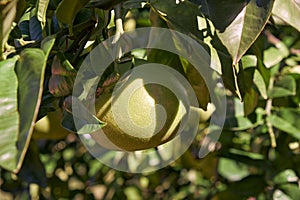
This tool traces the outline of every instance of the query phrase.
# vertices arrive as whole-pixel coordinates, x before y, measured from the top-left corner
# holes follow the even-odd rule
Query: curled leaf
[[[76,74],[76,71],[71,64],[65,57],[62,53],[59,53],[54,57],[51,68],[52,75],[70,76],[72,76]]]
[[[71,94],[72,91],[75,78],[74,76],[65,76],[57,75],[53,75],[50,77],[49,84],[49,90],[51,94],[57,97],[67,96],[67,95]]]

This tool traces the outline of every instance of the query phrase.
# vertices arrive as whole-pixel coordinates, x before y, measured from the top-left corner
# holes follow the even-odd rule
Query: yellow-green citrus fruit
[[[61,139],[65,138],[71,132],[63,128],[61,124],[62,114],[61,110],[59,109],[55,110],[57,111],[51,112],[50,112],[44,117],[37,122],[36,122],[33,133],[32,138],[37,139],[50,139],[54,140]]]
[[[180,123],[186,111],[186,110],[181,101],[179,101],[174,93],[167,88],[161,85],[150,83],[137,88],[136,85],[141,83],[136,79],[132,81],[112,98],[112,92],[108,92],[97,98],[95,107],[97,112],[97,117],[102,121],[107,122],[106,126],[102,128],[104,135],[100,136],[93,136],[94,139],[103,146],[111,148],[111,145],[108,145],[109,142],[117,147],[117,148],[129,151],[141,150],[155,147],[170,141],[176,134]]]

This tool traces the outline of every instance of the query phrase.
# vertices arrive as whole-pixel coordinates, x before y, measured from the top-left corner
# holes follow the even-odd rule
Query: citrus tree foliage
[[[247,199],[251,197],[261,199],[298,199],[300,195],[299,183],[300,169],[300,33],[300,2],[296,0],[130,0],[94,0],[9,0],[0,2],[0,57],[0,139],[1,195],[27,198],[37,195],[51,199],[66,198],[131,199]],[[152,26],[173,29],[188,35],[202,45],[211,57],[210,67],[222,76],[227,92],[227,115],[221,138],[209,155],[199,160],[197,156],[208,122],[200,122],[199,127],[199,134],[189,150],[178,160],[169,166],[151,174],[128,174],[110,169],[93,158],[82,145],[75,132],[69,101],[77,71],[87,54],[96,46],[116,32],[114,17],[110,11],[117,4],[121,5],[121,16],[126,32],[135,28]],[[153,49],[150,53],[145,51],[136,52],[113,64],[101,82],[108,83],[115,68],[126,70],[133,67],[146,60],[169,65],[184,75],[191,83],[195,91],[201,108],[206,109],[210,99],[209,93],[204,81],[192,66],[182,58],[169,52]],[[39,131],[38,126],[47,128]]]

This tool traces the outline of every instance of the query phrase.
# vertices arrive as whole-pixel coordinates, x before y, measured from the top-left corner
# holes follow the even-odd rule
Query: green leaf
[[[56,12],[57,19],[61,22],[70,25],[72,25],[74,19],[76,15],[80,10],[82,8],[90,1],[88,0],[62,0],[58,6]]]
[[[53,59],[53,61],[51,67],[51,72],[52,74],[49,80],[49,85],[48,83],[49,90],[52,95],[56,97],[59,97],[66,96],[72,93],[73,85],[74,85],[74,81],[76,77],[76,71],[71,64],[65,57],[62,53],[58,53]]]
[[[242,57],[241,61],[244,69],[254,67],[256,67],[257,63],[257,57],[254,55],[246,55]]]
[[[241,197],[244,197],[239,199],[246,199],[245,197],[246,197],[255,196],[264,191],[267,184],[266,183],[264,180],[263,176],[253,175],[251,175],[239,181],[229,184],[228,189],[228,190]]]
[[[224,127],[228,127],[231,130],[237,131],[242,130],[244,130],[255,127],[256,125],[251,122],[247,117],[243,117],[245,116],[244,107],[244,103],[242,103],[239,99],[232,97],[227,99],[229,105],[232,105],[228,107],[228,111],[226,116],[225,125]]]
[[[203,33],[198,29],[202,30],[202,28],[207,28],[205,19],[203,19],[203,24],[201,24],[199,28],[197,19],[201,21],[202,14],[199,9],[198,6],[188,1],[182,1],[178,3],[175,2],[177,1],[172,0],[168,0],[162,1],[156,0],[151,2],[151,5],[154,10],[168,23],[175,29],[178,30],[182,30],[187,33],[191,33],[197,37],[198,38],[203,39]]]
[[[76,132],[79,134],[89,134],[94,132],[100,129],[106,125],[106,123],[101,121],[89,110],[83,104],[80,100],[75,97],[72,97],[72,102],[74,105],[73,107],[72,105],[73,112],[74,110],[74,109],[78,111],[72,113],[80,113],[80,116],[76,116],[74,115],[73,114],[74,122],[76,122]],[[65,127],[68,128],[70,127]]]
[[[263,52],[263,61],[266,67],[269,68],[270,68],[279,63],[286,57],[289,56],[289,50],[285,44],[283,42],[279,41],[280,42],[277,42],[275,46],[272,46]]]
[[[300,21],[297,19],[300,19],[300,5],[299,1],[293,0],[276,0],[273,7],[272,14],[289,24],[295,28],[299,31],[300,31]]]
[[[297,182],[299,179],[296,174],[294,170],[290,169],[287,169],[277,174],[274,178],[274,183],[279,184],[287,183],[292,182]]]
[[[109,10],[115,6],[116,5],[123,2],[128,1],[126,0],[97,0],[90,2],[90,3],[87,7],[91,8],[94,7],[99,8],[105,10]],[[140,0],[134,0],[137,2],[142,1]]]
[[[298,199],[300,195],[300,190],[297,184],[283,184],[285,185],[281,185],[280,184],[279,189],[282,191],[292,199]]]
[[[258,70],[255,70],[253,79],[254,83],[261,95],[264,99],[267,99],[267,88],[263,78],[261,74]]]
[[[227,59],[223,57],[221,60],[222,64],[222,78],[226,88],[228,89],[241,100],[242,100],[243,97],[245,92],[245,89],[243,80],[244,72],[241,65],[239,64],[235,66],[231,65],[228,65],[229,60]],[[227,60],[224,62],[225,59]]]
[[[42,32],[42,28],[41,24],[38,20],[37,16],[37,12],[36,8],[33,8],[30,12],[29,28],[30,38],[33,41],[37,41],[42,40],[43,37]]]
[[[51,35],[42,40],[41,44],[41,48],[44,52],[46,58],[48,57],[52,48],[54,44],[56,39],[56,35]]]
[[[294,200],[292,199],[281,191],[281,190],[278,189],[274,191],[273,195],[273,199],[276,200]]]
[[[69,131],[73,132],[77,132],[76,128],[76,124],[75,126],[74,121],[72,113],[68,112],[69,111],[64,110],[63,115],[61,122],[62,127]]]
[[[11,0],[9,1],[0,1],[0,60],[4,59],[3,58],[3,55],[4,47],[8,39],[9,34],[11,30],[11,26],[13,21],[14,21],[16,13],[17,2],[19,1],[15,0]]]
[[[236,117],[226,118],[225,125],[225,127],[230,127],[230,130],[237,131],[245,130],[251,128],[253,128],[255,126],[249,119],[245,117],[239,116],[240,117]]]
[[[207,106],[210,101],[210,94],[207,86],[204,79],[203,78],[195,68],[189,63],[188,63],[186,67],[186,76],[189,82],[194,90],[199,103],[200,108],[207,110]]]
[[[21,17],[24,13],[27,7],[27,0],[18,0],[17,3],[18,1],[17,6],[17,8],[15,21],[19,21]]]
[[[46,22],[46,17],[48,5],[50,1],[51,0],[38,0],[37,3],[37,19],[41,22],[42,30],[45,26]]]
[[[237,155],[244,156],[246,156],[250,159],[249,160],[251,159],[256,160],[263,160],[264,158],[264,156],[258,153],[250,152],[237,149],[230,149],[230,151],[229,149],[230,153]]]
[[[288,108],[283,107],[279,109],[276,114],[281,117],[288,121],[292,124],[299,129],[300,129],[300,110],[295,108]]]
[[[29,147],[27,152],[21,169],[20,170],[19,174],[18,174],[20,178],[30,184],[31,183],[35,183],[43,187],[47,187],[47,178],[45,169],[43,164],[40,159],[39,148],[36,142],[32,140],[30,143]]]
[[[244,178],[250,174],[249,169],[248,171],[248,166],[244,164],[230,159],[224,158],[220,158],[219,160],[218,167],[218,171],[222,176],[230,181],[238,181]]]
[[[246,1],[234,0],[226,1],[212,0],[208,1],[206,0],[203,6],[214,25],[217,31],[218,36],[222,42],[226,47],[232,57],[234,65],[235,63],[236,65],[243,55],[250,47],[256,39],[260,34],[268,20],[271,14],[273,4],[275,0],[264,1],[260,1],[254,0]]]
[[[127,187],[124,190],[125,196],[126,194],[127,199],[141,200],[143,199],[142,196],[141,191],[139,191],[137,187],[131,186]]]
[[[232,191],[226,190],[224,191],[218,192],[214,197],[213,199],[221,199],[219,200],[225,199],[236,200],[240,200],[241,198],[242,197],[235,195],[237,194]]]
[[[124,9],[141,8],[143,8],[143,3],[146,1],[142,0],[128,0],[124,2],[122,6],[123,6]]]
[[[300,139],[300,128],[296,127],[295,124],[291,123],[290,121],[285,118],[282,118],[281,116],[273,115],[272,115],[267,117],[267,121],[272,124],[272,126],[289,134],[293,137],[297,139]],[[297,116],[300,117],[300,115]]]
[[[245,116],[249,115],[250,114],[256,109],[258,102],[259,95],[258,94],[253,88],[250,88],[250,89],[246,91],[244,98],[244,112]]]
[[[266,87],[269,85],[269,81],[271,76],[271,72],[270,71],[265,65],[266,64],[264,64],[262,59],[258,59],[257,66],[257,68],[261,75],[265,83]]]
[[[225,157],[238,162],[243,163],[249,166],[254,166],[260,168],[267,169],[265,170],[269,169],[270,166],[269,166],[267,161],[266,161],[264,156],[260,154],[251,152],[244,151],[237,149],[229,149],[229,152],[221,152],[220,155],[221,157]]]
[[[68,76],[52,75],[49,80],[49,90],[52,95],[56,97],[61,97],[69,95],[72,93],[73,86],[75,78],[74,76]]]
[[[21,52],[20,58],[16,66],[16,71],[19,83],[18,94],[18,106],[20,118],[20,122],[18,142],[19,153],[18,157],[19,162],[16,171],[20,169],[28,147],[30,141],[34,126],[38,113],[41,100],[44,80],[44,76],[46,64],[46,60],[45,55],[43,51],[39,49],[28,48]]]
[[[18,82],[17,77],[14,71],[15,62],[17,61],[18,57],[16,56],[12,58],[1,62],[0,63],[0,109],[0,133],[1,131],[0,138],[0,166],[8,170],[14,170],[17,165],[17,149],[16,144],[18,136],[19,118],[18,112],[17,95]]]
[[[151,49],[147,55],[147,61],[156,63],[160,63],[168,66],[173,68],[179,72],[185,74],[191,85],[196,93],[197,97],[200,107],[205,110],[207,109],[207,105],[210,101],[210,97],[209,92],[204,80],[199,73],[186,59],[179,56],[173,53],[166,51],[158,49]],[[159,18],[159,16],[152,11],[150,15],[152,26],[166,27],[165,21]],[[153,4],[159,7],[164,7],[165,3],[159,2],[162,4]],[[176,42],[168,44],[176,48]],[[155,38],[156,36],[151,35]],[[178,8],[181,9],[183,8]]]
[[[173,0],[167,0],[163,1],[155,0],[150,3],[152,8],[160,17],[166,21],[169,28],[174,29],[181,32],[186,34],[197,40],[208,52],[211,56],[211,68],[222,74],[222,67],[225,63],[221,63],[221,59],[219,57],[230,57],[230,56],[216,48],[212,43],[216,41],[213,38],[214,29],[213,24],[204,18],[198,6],[188,1],[182,1],[178,3]],[[150,14],[150,18],[153,24],[154,15]],[[223,62],[227,61],[229,59],[222,59]],[[232,65],[230,60],[229,66]],[[225,64],[228,68],[228,63]]]
[[[203,46],[210,56],[210,67],[214,70],[221,74],[224,82],[227,88],[231,90],[235,95],[242,99],[244,93],[242,85],[239,85],[240,81],[242,78],[243,71],[232,65],[233,62],[229,53],[225,46],[223,45],[215,32],[214,24],[202,14],[201,9],[204,5],[197,5],[188,1],[183,1],[167,0],[163,1],[155,0],[150,3],[152,10],[164,20],[167,24],[170,29],[173,29],[186,34],[196,40],[199,44]],[[152,22],[155,21],[155,15],[150,13],[150,18]]]
[[[273,88],[269,91],[268,92],[268,97],[271,98],[276,98],[281,97],[292,96],[296,94],[296,83],[295,79],[291,76],[289,75],[283,77],[277,81],[275,83]]]
[[[29,24],[30,16],[30,11],[26,11],[21,17],[21,18],[18,23],[18,26],[21,32],[22,36],[23,39],[26,40],[30,40]]]

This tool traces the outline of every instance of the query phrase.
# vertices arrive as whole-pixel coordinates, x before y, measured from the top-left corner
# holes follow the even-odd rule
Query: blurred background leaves
[[[192,0],[140,1],[128,0],[123,2],[121,12],[125,30],[132,30],[136,28],[154,26],[169,28],[185,33],[200,43],[211,56],[210,67],[222,76],[227,90],[227,113],[225,125],[219,141],[205,158],[199,159],[197,156],[208,127],[209,120],[199,123],[199,133],[187,152],[172,164],[153,173],[145,174],[131,174],[110,169],[91,156],[73,131],[72,117],[67,100],[72,91],[73,81],[80,64],[92,49],[104,40],[115,33],[114,15],[109,11],[118,1],[22,0],[18,1],[0,1],[1,21],[0,103],[0,161],[1,171],[0,186],[0,197],[6,199],[94,199],[267,199],[297,199],[300,195],[299,183],[300,165],[300,110],[300,67],[299,1],[293,0],[259,1],[229,0]],[[187,77],[195,90],[200,105],[205,110],[210,100],[209,94],[201,76],[195,73],[194,67],[183,58],[163,51],[139,49],[126,56],[122,60],[112,63],[98,86],[102,85],[117,67],[121,73],[148,60],[169,65]],[[63,129],[62,123],[69,129]],[[101,86],[97,91],[101,94]]]

